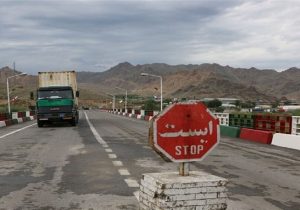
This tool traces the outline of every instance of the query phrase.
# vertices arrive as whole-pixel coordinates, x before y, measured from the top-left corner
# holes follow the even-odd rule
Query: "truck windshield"
[[[38,99],[56,99],[60,98],[67,99],[73,99],[73,94],[72,90],[44,90],[42,91],[38,91]]]

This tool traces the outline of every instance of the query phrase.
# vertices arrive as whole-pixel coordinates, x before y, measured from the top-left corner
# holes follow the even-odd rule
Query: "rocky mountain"
[[[296,68],[291,68],[281,72],[269,69],[262,70],[254,68],[247,69],[243,68],[235,68],[228,66],[222,66],[218,64],[184,65],[170,65],[159,63],[140,65],[133,65],[127,62],[123,62],[103,72],[78,72],[77,78],[81,92],[81,98],[90,99],[101,97],[107,97],[107,94],[125,94],[120,90],[115,87],[127,89],[129,94],[136,94],[145,96],[160,95],[160,87],[159,78],[151,77],[142,77],[141,72],[162,76],[163,80],[163,96],[168,97],[199,99],[207,97],[213,98],[222,97],[231,97],[243,100],[249,100],[253,101],[260,100],[270,102],[283,97],[300,101],[300,69]],[[31,89],[36,89],[37,81],[36,76],[18,78],[18,85]],[[15,74],[11,69],[5,67],[0,70],[0,86],[2,90],[8,76]],[[4,95],[0,93],[0,97]]]
[[[282,72],[278,72],[270,69],[264,69],[262,70],[254,68],[247,69],[243,68],[233,68],[229,66],[222,66],[218,64],[184,65],[177,65],[173,66],[159,63],[142,65],[134,65],[127,62],[121,63],[106,71],[97,73],[85,72],[79,72],[78,76],[80,83],[87,84],[93,84],[94,87],[97,86],[99,91],[108,92],[121,92],[113,87],[120,87],[128,90],[132,93],[143,95],[159,95],[159,90],[160,86],[158,78],[150,77],[142,77],[139,75],[143,72],[151,74],[160,75],[163,77],[163,94],[168,97],[202,98],[207,97],[231,97],[238,98],[242,100],[253,100],[251,101],[261,100],[269,102],[284,97],[300,101],[300,69],[296,68],[291,68]]]

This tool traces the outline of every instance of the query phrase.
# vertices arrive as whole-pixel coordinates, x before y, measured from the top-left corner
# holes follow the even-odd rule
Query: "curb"
[[[13,125],[18,124],[29,121],[35,120],[36,118],[35,116],[31,116],[29,117],[24,117],[15,119],[11,119],[2,121],[0,121],[0,128],[3,127],[5,127]]]
[[[152,116],[147,116],[134,114],[130,113],[131,114],[127,113],[123,113],[119,112],[108,111],[109,113],[117,115],[124,116],[131,118],[138,119],[138,120],[151,121],[151,119],[154,117]]]

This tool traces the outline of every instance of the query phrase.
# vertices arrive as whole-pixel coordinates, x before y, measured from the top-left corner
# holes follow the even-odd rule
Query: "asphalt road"
[[[177,171],[178,164],[164,162],[148,145],[147,139],[148,133],[148,122],[91,110],[81,114],[78,126],[72,127],[67,124],[55,124],[40,129],[33,121],[0,129],[0,209],[138,209],[138,202],[135,195],[138,190],[138,183],[144,173],[172,171]],[[202,170],[229,179],[228,189],[229,193],[228,210],[243,210],[258,209],[267,210],[300,210],[300,151],[286,149],[270,145],[263,145],[238,139],[222,138],[221,143],[204,161],[191,164],[191,170]]]

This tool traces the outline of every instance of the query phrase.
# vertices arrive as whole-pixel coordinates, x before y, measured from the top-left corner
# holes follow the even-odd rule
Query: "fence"
[[[300,135],[300,116],[293,116],[292,119],[292,132],[290,132],[294,135]]]

